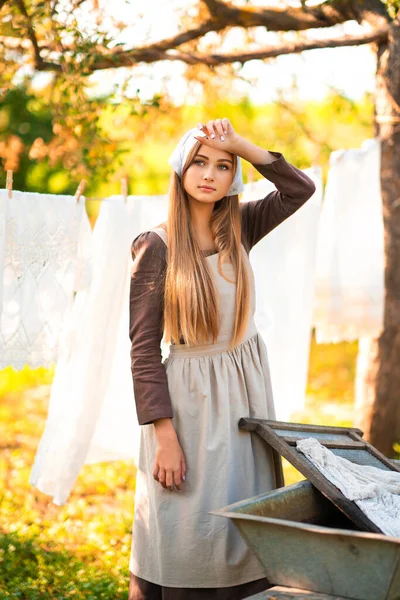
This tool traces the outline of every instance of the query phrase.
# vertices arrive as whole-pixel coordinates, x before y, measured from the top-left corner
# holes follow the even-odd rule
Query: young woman
[[[132,245],[133,264],[130,295],[130,321],[131,359],[135,400],[141,433],[130,566],[129,600],[239,600],[268,588],[268,584],[259,563],[229,520],[208,514],[213,510],[273,489],[276,485],[273,459],[265,444],[258,436],[238,429],[240,417],[275,418],[267,350],[254,322],[255,302],[254,279],[248,256],[251,248],[273,229],[303,205],[314,193],[315,185],[309,177],[285,160],[281,153],[268,151],[253,144],[235,132],[230,120],[223,118],[200,125],[185,134],[169,159],[172,168],[167,222],[137,236]],[[239,203],[238,195],[243,189],[240,158],[247,160],[265,177],[274,183],[277,189],[258,201]],[[162,363],[160,344],[163,336],[171,351]]]

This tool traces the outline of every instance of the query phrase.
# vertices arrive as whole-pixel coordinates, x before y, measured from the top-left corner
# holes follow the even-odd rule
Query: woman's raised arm
[[[242,226],[242,232],[249,250],[266,235],[300,208],[314,193],[316,188],[312,179],[299,169],[286,161],[281,152],[268,152],[276,157],[275,161],[265,164],[258,164],[252,163],[259,173],[274,184],[277,188],[262,199],[253,201],[240,203]]]

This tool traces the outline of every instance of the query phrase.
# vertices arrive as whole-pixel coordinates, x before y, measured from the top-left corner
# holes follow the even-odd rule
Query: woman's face
[[[231,185],[234,173],[233,156],[228,152],[201,145],[191,164],[187,170],[183,178],[183,186],[189,196],[201,202],[209,203],[213,203],[221,199],[226,196]]]

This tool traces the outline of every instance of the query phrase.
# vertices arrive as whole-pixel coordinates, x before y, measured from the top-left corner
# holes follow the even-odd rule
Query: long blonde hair
[[[188,197],[182,183],[183,176],[191,164],[201,145],[198,141],[189,154],[180,177],[172,170],[169,191],[169,206],[167,222],[159,225],[164,228],[168,235],[167,265],[164,294],[164,342],[179,343],[182,335],[185,342],[188,346],[205,343],[214,343],[218,335],[220,320],[220,315],[215,287],[207,262],[198,242],[197,236],[192,224]],[[223,278],[234,284],[237,280],[236,295],[236,309],[233,332],[230,342],[230,349],[236,346],[245,334],[250,311],[250,280],[241,249],[241,225],[238,195],[224,197],[215,203],[210,223],[218,254],[218,271]],[[231,261],[236,278],[233,282],[223,273],[221,265],[226,259]],[[236,155],[233,163],[236,168]]]

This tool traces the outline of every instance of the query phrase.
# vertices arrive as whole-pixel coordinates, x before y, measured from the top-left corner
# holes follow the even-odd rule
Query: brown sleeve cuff
[[[162,418],[173,418],[173,412],[168,391],[168,386],[164,386],[163,380],[158,384],[142,382],[134,378],[133,383],[135,399],[139,398],[140,402],[136,401],[137,416],[139,425],[151,424],[156,420]]]

